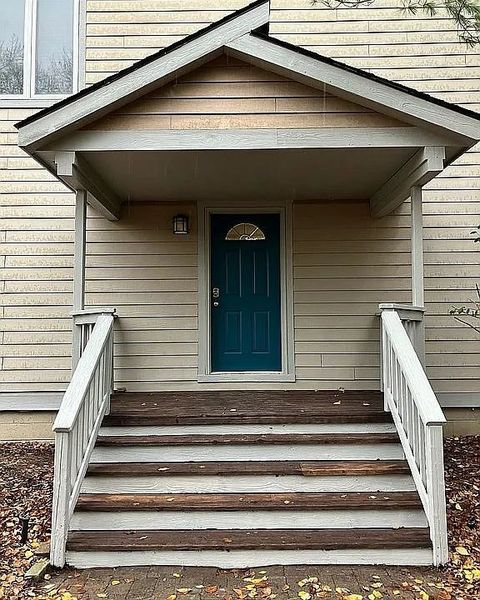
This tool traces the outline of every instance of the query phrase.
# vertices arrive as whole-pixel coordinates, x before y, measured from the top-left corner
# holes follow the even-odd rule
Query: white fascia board
[[[480,121],[474,118],[391,86],[304,54],[251,34],[247,34],[226,44],[227,49],[231,55],[265,69],[273,71],[313,87],[322,87],[326,85],[341,96],[368,107],[419,126],[434,126],[446,134],[445,145],[463,145],[468,147],[480,140]]]
[[[32,151],[54,138],[64,135],[66,131],[78,128],[112,110],[130,102],[157,87],[164,85],[174,78],[210,60],[223,51],[223,47],[229,42],[267,23],[269,19],[269,2],[266,0],[263,4],[257,5],[224,22],[152,61],[87,94],[79,96],[76,100],[61,106],[51,112],[19,129],[19,146]]]

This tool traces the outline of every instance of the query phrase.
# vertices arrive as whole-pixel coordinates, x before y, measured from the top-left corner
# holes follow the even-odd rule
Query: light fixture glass
[[[189,221],[188,216],[179,214],[173,217],[173,233],[176,235],[185,235],[189,233]]]

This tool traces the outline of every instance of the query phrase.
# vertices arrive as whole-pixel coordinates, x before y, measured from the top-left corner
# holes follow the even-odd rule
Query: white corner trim
[[[0,393],[0,412],[25,412],[48,411],[58,411],[65,391],[41,392],[36,391],[34,392],[4,392]]]
[[[60,106],[54,111],[19,129],[19,145],[32,151],[40,144],[44,144],[49,140],[64,135],[67,130],[77,128],[90,121],[107,109],[112,110],[121,106],[157,87],[163,85],[178,76],[204,63],[222,53],[224,46],[230,41],[269,22],[269,1],[246,10],[193,39],[133,71],[123,74],[120,80],[114,81],[87,94],[76,98],[65,106]]]
[[[259,383],[271,381],[282,382],[295,382],[293,303],[293,271],[292,218],[291,202],[279,203],[262,202],[260,206],[254,201],[246,201],[239,205],[232,206],[229,202],[198,202],[198,270],[199,290],[198,294],[199,316],[199,336],[198,383],[215,382],[255,382]],[[210,215],[217,213],[243,213],[241,212],[270,213],[280,214],[280,250],[281,272],[281,320],[282,372],[252,372],[218,373],[211,371],[210,348],[211,343],[210,296]]]
[[[229,42],[226,46],[232,56],[315,87],[326,85],[330,86],[334,92],[361,104],[409,121],[413,124],[428,126],[434,125],[448,136],[456,134],[464,138],[463,143],[470,141],[470,144],[480,139],[480,122],[474,118],[430,101],[403,90],[394,88],[379,81],[375,81],[360,74],[352,72],[337,66],[300,53],[263,38],[248,33],[243,36]],[[457,140],[457,144],[462,144],[462,140]]]

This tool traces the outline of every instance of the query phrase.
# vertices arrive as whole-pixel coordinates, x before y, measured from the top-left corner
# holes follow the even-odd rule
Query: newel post
[[[426,437],[425,441],[426,455],[426,487],[428,496],[429,512],[428,518],[430,526],[430,533],[433,550],[433,561],[435,566],[444,565],[448,560],[448,545],[446,511],[446,503],[444,473],[443,434],[443,428],[441,424],[430,424],[426,426]]]
[[[75,220],[74,257],[73,280],[73,313],[84,310],[85,298],[85,268],[86,246],[86,216],[87,210],[86,193],[83,189],[76,191]],[[82,338],[81,337],[81,327],[76,325],[74,320],[73,325],[72,348],[72,372],[74,372],[80,358]]]
[[[70,489],[71,473],[70,441],[68,432],[55,431],[55,448],[52,513],[52,530],[50,556],[50,561],[53,566],[58,567],[63,567],[65,563],[65,553],[66,541],[68,530]]]
[[[424,283],[424,259],[423,236],[423,218],[422,195],[422,188],[414,186],[411,190],[411,259],[412,305],[416,307],[423,308],[425,304]],[[425,325],[423,319],[415,324],[415,341],[414,345],[421,363],[425,368]]]

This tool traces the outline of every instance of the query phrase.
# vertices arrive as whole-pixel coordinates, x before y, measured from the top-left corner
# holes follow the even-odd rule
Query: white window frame
[[[37,26],[37,8],[38,0],[25,0],[24,27],[23,85],[23,94],[0,94],[0,106],[32,106],[39,107],[48,106],[71,94],[39,94],[35,93],[36,36]],[[79,90],[79,48],[80,8],[83,4],[83,0],[72,0],[73,4],[72,60],[73,64],[72,83],[72,94]]]

